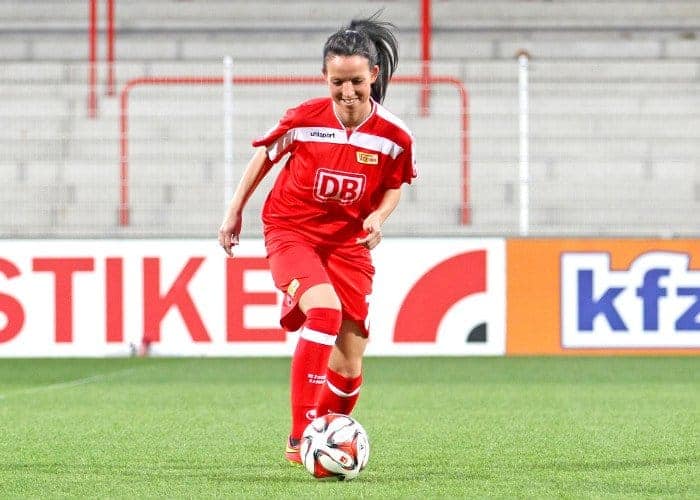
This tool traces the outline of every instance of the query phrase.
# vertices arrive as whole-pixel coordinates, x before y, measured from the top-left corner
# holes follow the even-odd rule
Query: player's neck
[[[371,114],[373,110],[373,103],[369,100],[366,106],[364,106],[355,113],[350,113],[344,114],[339,112],[337,108],[335,110],[336,115],[344,127],[349,131],[353,131],[367,119]]]

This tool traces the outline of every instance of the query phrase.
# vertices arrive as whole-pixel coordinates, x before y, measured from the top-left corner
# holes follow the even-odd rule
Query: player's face
[[[336,111],[343,122],[347,126],[357,126],[367,115],[371,110],[370,98],[371,94],[371,84],[375,82],[380,67],[376,66],[370,68],[368,59],[360,55],[346,56],[332,55],[326,61],[324,75],[329,86],[330,94],[334,102]]]

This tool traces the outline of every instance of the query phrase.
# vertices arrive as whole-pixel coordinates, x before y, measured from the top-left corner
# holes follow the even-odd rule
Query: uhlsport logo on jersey
[[[563,253],[561,260],[561,303],[562,345],[566,348],[700,348],[700,271],[690,269],[690,256],[684,253],[664,252],[650,252],[639,255],[627,269],[611,270],[609,253]]]
[[[324,130],[320,129],[322,130],[312,130],[309,132],[309,136],[313,138],[320,139],[335,139],[336,137],[336,131],[333,130],[329,131]]]
[[[335,171],[322,168],[317,171],[314,186],[314,196],[316,200],[324,202],[331,201],[337,202],[343,204],[347,204],[355,202],[360,199],[364,191],[366,183],[366,179],[363,174],[359,174]]]

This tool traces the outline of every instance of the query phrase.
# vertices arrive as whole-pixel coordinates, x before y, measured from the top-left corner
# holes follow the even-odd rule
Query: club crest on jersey
[[[356,158],[358,163],[370,165],[377,165],[379,162],[378,154],[373,153],[369,153],[358,151],[356,153]]]
[[[321,168],[317,172],[313,188],[314,197],[317,201],[326,202],[332,201],[342,204],[349,204],[358,201],[361,197],[365,189],[366,181],[365,175],[361,174],[342,172]]]

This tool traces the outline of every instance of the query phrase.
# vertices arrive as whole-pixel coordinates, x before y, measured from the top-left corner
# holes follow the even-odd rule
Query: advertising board
[[[700,243],[696,240],[648,240],[626,239],[575,240],[557,239],[516,239],[507,241],[507,354],[700,354]]]
[[[278,323],[282,294],[273,287],[262,240],[244,240],[230,260],[213,240],[5,240],[0,247],[0,356],[52,357],[81,356],[125,356],[138,350],[145,338],[153,355],[176,356],[278,356],[291,354],[297,335],[283,331]],[[377,273],[370,303],[371,338],[368,355],[502,355],[505,350],[504,310],[505,305],[504,240],[495,239],[387,239],[372,253]]]

